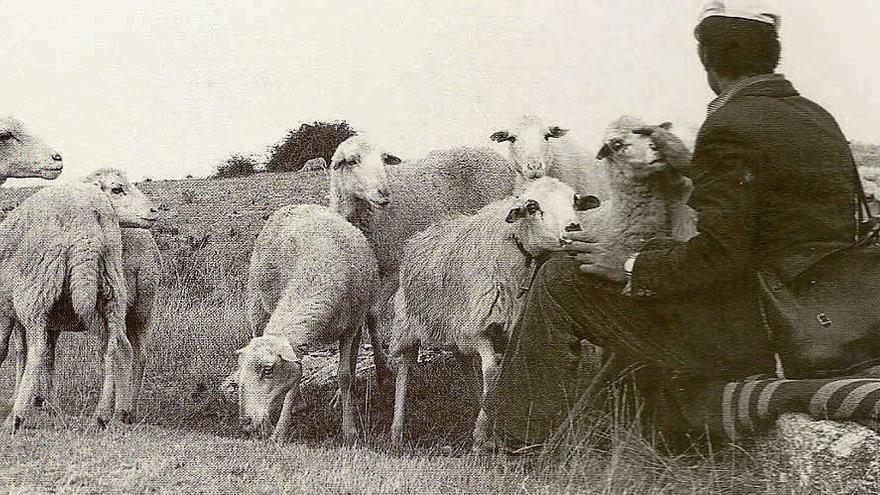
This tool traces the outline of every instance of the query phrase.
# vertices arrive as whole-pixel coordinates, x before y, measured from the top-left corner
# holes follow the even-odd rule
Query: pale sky
[[[0,0],[0,45],[4,67],[0,74],[0,114],[14,114],[63,154],[66,169],[59,180],[73,180],[102,165],[127,169],[133,179],[204,176],[229,153],[261,154],[289,130],[306,121],[344,119],[404,158],[416,158],[435,148],[459,143],[492,145],[487,137],[527,112],[567,128],[588,148],[596,148],[606,122],[624,112],[658,121],[671,120],[682,130],[699,125],[711,96],[697,57],[692,31],[700,0],[494,0],[481,2],[396,0],[365,1],[121,1],[61,2]],[[850,139],[880,142],[880,56],[880,3],[875,0],[781,0],[783,59],[782,70],[803,94],[830,109]],[[34,182],[9,180],[10,185]]]

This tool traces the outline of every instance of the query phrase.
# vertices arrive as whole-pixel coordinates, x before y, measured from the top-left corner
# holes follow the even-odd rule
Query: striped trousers
[[[779,414],[790,412],[808,413],[818,419],[875,419],[880,413],[880,380],[867,377],[850,377],[831,379],[784,380],[769,374],[775,368],[769,346],[759,341],[752,362],[732,376],[678,378],[674,370],[709,369],[713,358],[701,353],[699,335],[683,335],[676,330],[664,327],[649,305],[609,290],[579,272],[576,262],[568,257],[548,260],[539,271],[528,294],[522,314],[513,328],[497,380],[485,398],[484,408],[495,426],[495,431],[512,445],[543,443],[576,405],[587,380],[583,371],[583,339],[610,350],[630,363],[642,363],[644,367],[635,380],[638,390],[662,429],[678,433],[706,433],[731,441],[738,441],[770,425]],[[754,375],[736,382],[737,376]]]

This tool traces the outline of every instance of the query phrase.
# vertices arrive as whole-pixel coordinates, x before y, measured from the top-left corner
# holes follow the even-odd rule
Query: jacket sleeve
[[[694,190],[689,203],[699,214],[698,227],[699,233],[686,242],[671,243],[667,240],[648,241],[639,255],[633,269],[631,294],[638,296],[668,296],[715,286],[726,279],[736,277],[752,260],[757,222],[756,168],[761,161],[761,153],[743,137],[729,128],[715,127],[700,136],[694,153],[693,166]]]

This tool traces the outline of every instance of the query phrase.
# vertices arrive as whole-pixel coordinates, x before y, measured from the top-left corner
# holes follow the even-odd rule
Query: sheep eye
[[[6,132],[0,132],[0,141],[7,141],[13,139],[14,137],[13,133],[8,131],[4,131]]]
[[[122,194],[124,195],[125,193],[123,188],[119,186],[118,186],[111,188],[111,193],[115,194],[117,195]]]
[[[612,148],[614,151],[618,151],[624,148],[625,144],[622,140],[618,139],[614,139],[610,144]]]
[[[271,365],[264,365],[260,367],[260,378],[264,379],[269,378],[272,376],[274,367]]]

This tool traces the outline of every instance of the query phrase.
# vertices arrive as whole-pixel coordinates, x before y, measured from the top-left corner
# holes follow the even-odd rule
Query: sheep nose
[[[565,227],[565,232],[578,232],[582,230],[580,224],[578,223],[572,223]]]
[[[62,157],[60,154],[56,153],[57,154],[52,155],[51,159],[58,162],[62,161]]]
[[[150,208],[150,213],[156,214],[157,212],[158,214],[158,209],[154,207]]]

